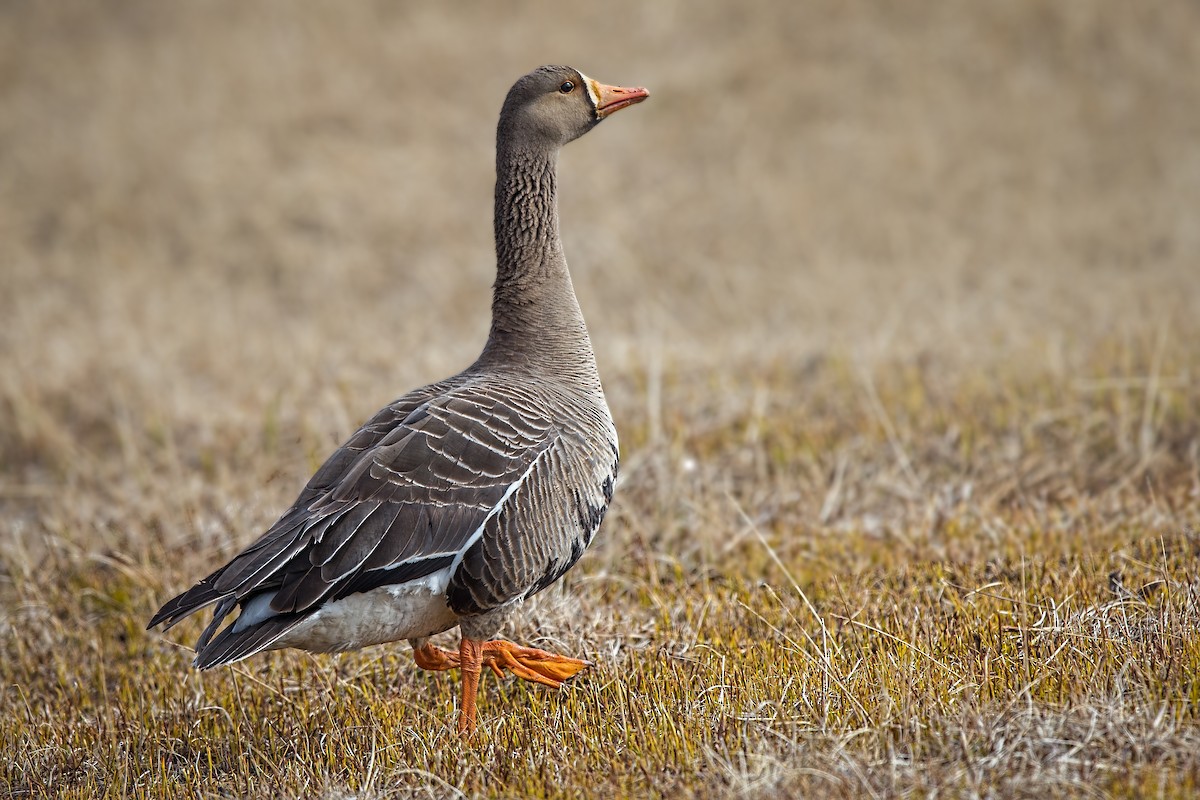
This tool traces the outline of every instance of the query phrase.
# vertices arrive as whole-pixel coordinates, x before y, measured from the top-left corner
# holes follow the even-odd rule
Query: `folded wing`
[[[328,601],[381,586],[421,578],[458,562],[556,439],[551,423],[523,409],[519,398],[468,381],[458,385],[425,387],[382,410],[326,461],[288,511],[256,541],[227,564],[163,606],[149,626],[166,623],[168,627],[207,605],[218,603],[214,619],[198,642],[198,663],[236,660],[203,652],[227,614],[240,603],[270,591],[270,616],[256,627],[264,641],[254,648],[253,636],[243,636],[240,658],[268,645],[272,639]]]

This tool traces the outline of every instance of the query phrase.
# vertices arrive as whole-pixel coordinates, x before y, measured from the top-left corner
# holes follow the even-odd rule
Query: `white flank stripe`
[[[507,488],[505,492],[498,502],[490,511],[457,554],[449,568],[450,576],[456,572],[467,552],[482,537],[485,527],[492,518],[499,514],[505,504],[509,499],[522,485],[537,465],[538,461],[551,449],[557,440],[549,443],[542,452],[538,454],[523,474]]]

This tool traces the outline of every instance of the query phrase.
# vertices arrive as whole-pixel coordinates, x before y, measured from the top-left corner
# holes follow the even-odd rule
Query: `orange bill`
[[[645,87],[623,87],[606,85],[587,78],[588,87],[595,105],[598,118],[602,119],[612,113],[642,101],[650,95]]]

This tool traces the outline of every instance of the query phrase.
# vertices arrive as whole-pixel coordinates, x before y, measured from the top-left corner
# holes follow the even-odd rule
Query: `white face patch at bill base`
[[[593,109],[599,111],[600,95],[597,82],[580,72],[579,74],[588,92],[589,97],[591,100]]]

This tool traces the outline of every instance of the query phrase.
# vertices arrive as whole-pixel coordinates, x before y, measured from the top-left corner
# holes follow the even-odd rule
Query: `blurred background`
[[[303,441],[264,507],[273,509],[322,456],[387,399],[468,364],[486,335],[493,268],[491,228],[494,128],[501,99],[514,79],[540,63],[567,63],[606,83],[649,86],[653,97],[565,150],[559,171],[566,248],[619,424],[641,414],[655,374],[699,374],[691,422],[755,376],[841,357],[857,364],[921,363],[966,379],[1046,372],[1063,378],[1122,369],[1157,352],[1193,366],[1200,292],[1200,7],[1195,2],[945,2],[613,3],[199,2],[9,2],[0,5],[0,340],[3,476],[11,503],[90,475],[126,476],[176,464],[181,482],[239,475],[244,461],[278,441]],[[781,403],[804,413],[805,383],[789,377],[774,389]]]
[[[305,0],[0,0],[0,709],[0,793],[312,795],[330,781],[363,798],[359,778],[471,793],[655,795],[824,796],[839,774],[844,797],[943,794],[1143,796],[1196,785],[1196,559],[1200,506],[1200,4],[1194,0],[791,0],[787,2],[320,2]],[[602,533],[578,568],[528,606],[512,635],[597,661],[597,674],[561,696],[495,686],[485,705],[502,735],[478,758],[439,732],[454,683],[415,673],[402,646],[330,659],[283,653],[202,675],[185,669],[203,614],[165,635],[142,631],[153,609],[253,540],[359,422],[404,391],[464,368],[479,352],[489,325],[494,131],[503,96],[516,78],[542,63],[567,63],[606,83],[648,86],[652,97],[566,148],[558,166],[565,247],[622,443],[622,478]],[[594,738],[567,761],[554,719]]]

